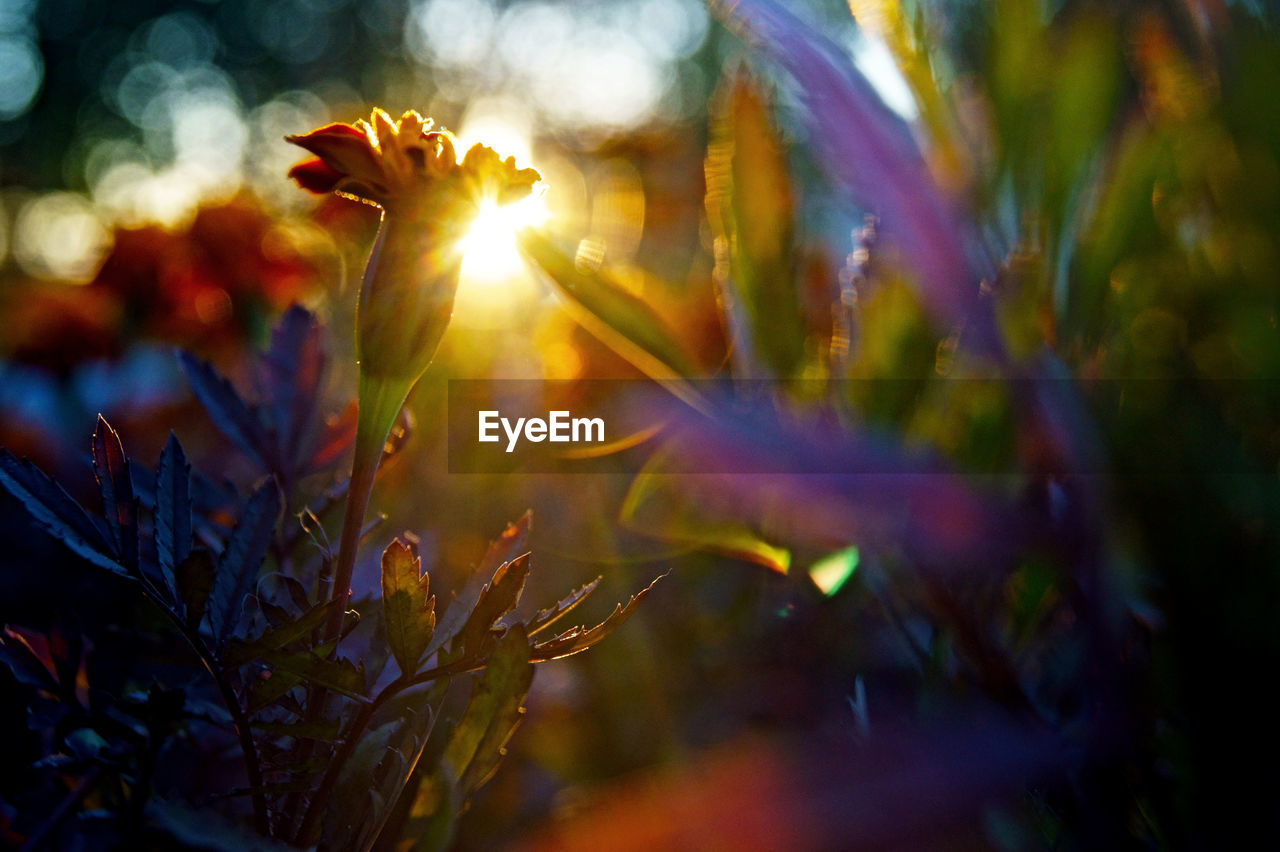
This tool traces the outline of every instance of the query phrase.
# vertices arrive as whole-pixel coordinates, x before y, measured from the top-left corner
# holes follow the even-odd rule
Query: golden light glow
[[[464,276],[479,284],[500,284],[502,279],[519,274],[524,266],[516,244],[516,236],[521,229],[544,224],[550,215],[542,196],[533,196],[503,207],[491,202],[485,203],[462,242]]]
[[[493,327],[519,321],[519,312],[511,310],[512,305],[530,301],[536,297],[539,289],[517,247],[516,236],[522,229],[544,224],[551,215],[542,195],[535,195],[503,207],[491,202],[485,203],[462,242],[463,259],[460,284],[455,304],[454,323],[475,327]]]

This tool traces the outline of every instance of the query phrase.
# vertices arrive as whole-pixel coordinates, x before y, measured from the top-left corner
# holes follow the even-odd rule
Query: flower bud
[[[370,122],[328,125],[287,140],[317,155],[294,166],[290,174],[302,187],[317,192],[336,192],[380,207],[384,211],[380,230],[364,273],[358,306],[356,348],[363,374],[383,380],[414,383],[428,366],[449,323],[461,268],[460,240],[485,199],[505,204],[528,195],[540,176],[534,169],[518,169],[512,157],[503,160],[490,148],[477,144],[458,162],[452,133],[431,130],[431,123],[410,110],[396,123],[381,109],[375,109]]]

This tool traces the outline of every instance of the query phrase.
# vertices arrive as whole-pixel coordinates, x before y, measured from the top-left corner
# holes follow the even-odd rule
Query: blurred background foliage
[[[464,819],[459,847],[778,848],[1213,848],[1280,836],[1275,811],[1280,744],[1261,686],[1279,661],[1280,286],[1280,34],[1270,6],[1219,0],[754,3],[332,0],[89,3],[84,0],[0,0],[0,443],[82,484],[94,415],[106,412],[136,456],[155,459],[171,427],[202,465],[242,479],[249,471],[196,411],[168,350],[192,348],[250,385],[249,354],[288,303],[300,300],[327,318],[339,365],[376,212],[337,198],[314,203],[283,177],[297,156],[281,138],[324,122],[410,107],[539,168],[547,185],[536,238],[524,247],[561,289],[523,260],[504,221],[482,221],[471,234],[454,326],[411,405],[417,424],[378,505],[393,529],[417,522],[434,589],[454,588],[504,522],[534,507],[535,600],[604,572],[608,601],[672,568],[644,611],[595,652],[539,673],[509,760]],[[751,484],[718,503],[659,474],[448,476],[442,409],[447,378],[643,378],[717,377],[777,380],[785,390],[738,404],[784,438],[817,423],[850,440],[869,433],[973,475],[951,491],[847,493],[818,479],[770,496]],[[141,653],[100,603],[120,590],[82,576],[69,555],[5,522],[3,621],[36,630],[83,630],[97,665],[137,689],[118,657]],[[0,782],[1,822],[23,829],[15,797],[38,776],[20,703],[3,703],[15,744]],[[377,587],[372,562],[357,570],[357,596]],[[352,376],[337,371],[332,408],[341,411]],[[867,91],[830,69],[842,62],[864,74]],[[919,502],[936,492],[958,500],[930,514]],[[876,498],[913,505],[904,522]]]

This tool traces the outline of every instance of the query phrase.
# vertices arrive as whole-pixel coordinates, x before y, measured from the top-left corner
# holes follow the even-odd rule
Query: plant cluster
[[[91,444],[102,513],[90,512],[32,463],[0,453],[0,485],[22,505],[33,522],[87,564],[129,582],[164,621],[143,628],[183,640],[159,661],[121,661],[130,672],[105,686],[86,671],[86,637],[67,619],[43,634],[7,629],[0,656],[30,693],[30,721],[46,751],[34,768],[61,796],[25,834],[28,847],[93,842],[149,848],[173,840],[229,850],[303,847],[336,850],[387,848],[403,840],[423,849],[444,847],[470,796],[493,772],[521,715],[536,664],[576,654],[597,643],[632,616],[647,588],[596,626],[549,630],[597,588],[599,578],[533,615],[516,612],[530,567],[528,514],[503,532],[449,603],[438,608],[411,533],[393,539],[381,553],[381,599],[350,602],[350,584],[358,547],[380,524],[363,522],[377,471],[408,439],[403,400],[430,361],[447,321],[457,274],[453,243],[471,210],[456,206],[491,185],[465,180],[472,172],[529,186],[537,173],[516,174],[480,145],[452,168],[464,177],[446,200],[453,149],[413,114],[394,127],[375,111],[383,141],[342,124],[300,139],[326,155],[329,136],[346,145],[358,133],[365,164],[396,151],[399,176],[422,201],[401,224],[403,209],[378,196],[405,244],[388,249],[386,235],[374,246],[360,307],[360,397],[341,416],[325,418],[322,397],[327,363],[321,325],[298,305],[286,311],[253,371],[258,397],[249,401],[209,363],[180,352],[181,369],[215,425],[259,473],[250,493],[193,468],[173,434],[154,469],[129,458],[116,431],[100,416]],[[168,764],[221,763],[228,748],[239,753],[240,767],[177,783]],[[373,347],[401,347],[415,345],[414,365],[372,356]],[[340,510],[344,526],[339,549],[332,548],[325,527]],[[417,144],[441,150],[431,163],[402,153]],[[425,331],[408,305],[443,304],[443,312],[428,308]],[[351,476],[339,476],[335,466],[354,454]],[[462,704],[449,687],[469,683],[470,695]],[[248,825],[236,818],[248,802]]]

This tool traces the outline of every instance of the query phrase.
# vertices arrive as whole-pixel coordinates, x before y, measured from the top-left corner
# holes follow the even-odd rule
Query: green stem
[[[361,370],[359,374],[357,431],[351,474],[347,491],[342,532],[337,559],[322,572],[322,581],[329,579],[328,600],[342,600],[341,606],[333,608],[324,626],[324,642],[333,642],[335,648],[341,633],[345,612],[350,595],[350,585],[373,484],[387,438],[414,382],[374,377]],[[306,720],[310,722],[323,717],[328,694],[324,687],[308,687]],[[315,742],[298,740],[294,746],[294,758],[302,759],[310,755]],[[295,792],[288,797],[288,813],[297,814],[300,795]]]
[[[413,383],[409,381],[370,376],[362,371],[359,379],[357,431],[352,469],[347,495],[340,545],[334,569],[334,576],[330,600],[341,600],[341,605],[333,609],[326,624],[325,641],[335,641],[340,635],[345,609],[350,596],[350,585],[366,513],[376,473],[387,438]]]

